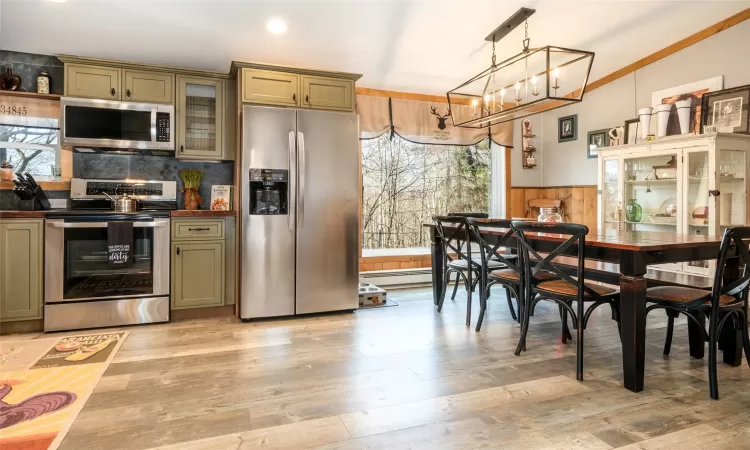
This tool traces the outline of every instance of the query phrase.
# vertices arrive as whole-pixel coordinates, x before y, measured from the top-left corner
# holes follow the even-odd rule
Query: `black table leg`
[[[435,227],[430,228],[431,248],[431,258],[432,276],[433,294],[434,304],[438,305],[443,283],[443,277],[444,269],[443,264],[444,260],[442,240]]]
[[[644,276],[646,272],[645,254],[629,251],[622,251],[620,266],[621,273],[620,284],[620,304],[624,385],[628,389],[634,392],[641,392],[644,387],[644,381],[646,306],[646,292],[647,284]]]
[[[719,347],[723,352],[723,363],[736,367],[741,365],[743,348],[742,333],[735,320],[731,318],[725,322],[719,337]],[[724,269],[723,280],[725,284],[735,281],[740,276],[739,263],[739,256],[733,256],[727,258],[726,264]]]
[[[691,320],[688,320],[689,348],[690,356],[697,359],[703,359],[705,350],[705,327],[706,317],[704,311],[692,311],[692,315],[700,322],[700,326]]]

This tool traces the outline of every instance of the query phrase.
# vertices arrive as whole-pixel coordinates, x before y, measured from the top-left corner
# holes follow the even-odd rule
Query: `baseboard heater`
[[[426,286],[432,285],[432,276],[430,267],[422,269],[387,270],[366,272],[360,273],[360,281],[373,284],[381,287],[400,288]]]

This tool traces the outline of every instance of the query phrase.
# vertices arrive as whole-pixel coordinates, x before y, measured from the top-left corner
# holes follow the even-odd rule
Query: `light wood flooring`
[[[585,382],[575,381],[575,343],[560,344],[558,308],[541,304],[532,322],[527,351],[517,358],[513,354],[520,328],[510,317],[502,293],[496,290],[481,333],[464,326],[465,300],[446,301],[442,315],[435,312],[429,289],[390,292],[400,306],[341,314],[249,323],[228,319],[204,319],[155,326],[129,327],[129,336],[62,443],[60,449],[315,449],[338,450],[609,448],[646,449],[750,448],[750,370],[745,362],[738,369],[719,364],[721,401],[710,401],[705,362],[688,357],[686,322],[679,320],[670,358],[661,356],[665,327],[662,312],[650,317],[647,334],[646,391],[636,394],[622,387],[620,342],[607,308],[599,308],[586,334]]]

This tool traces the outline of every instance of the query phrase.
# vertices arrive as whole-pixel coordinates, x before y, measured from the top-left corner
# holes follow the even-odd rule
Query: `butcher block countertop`
[[[171,217],[232,217],[236,216],[236,211],[226,211],[204,210],[175,210],[171,212]]]
[[[42,210],[28,211],[2,210],[0,213],[0,219],[7,219],[11,218],[20,219],[35,219],[39,218],[44,219],[46,215],[47,211]]]

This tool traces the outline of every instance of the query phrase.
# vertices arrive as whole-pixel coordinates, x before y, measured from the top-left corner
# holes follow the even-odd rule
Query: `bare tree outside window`
[[[397,136],[391,137],[387,134],[377,138],[362,141],[363,213],[363,249],[372,249],[429,247],[429,232],[421,225],[430,221],[433,214],[443,214],[449,212],[488,212],[490,201],[491,154],[489,140],[470,146],[427,145],[410,142]]]
[[[9,125],[0,125],[0,161],[9,161],[13,166],[15,172],[29,173],[36,176],[52,176],[51,166],[58,163],[58,129],[53,127]]]

